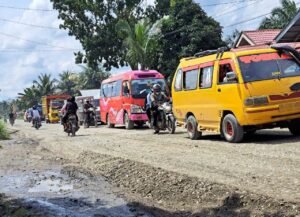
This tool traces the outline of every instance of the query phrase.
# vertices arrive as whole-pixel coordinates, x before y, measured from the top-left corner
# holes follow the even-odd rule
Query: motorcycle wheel
[[[72,126],[72,131],[71,129],[72,133],[71,131],[72,134],[72,137],[74,137],[76,132],[76,127],[74,126]]]
[[[174,134],[175,133],[176,125],[175,127],[175,122],[173,117],[169,117],[167,123],[167,127],[170,134]]]

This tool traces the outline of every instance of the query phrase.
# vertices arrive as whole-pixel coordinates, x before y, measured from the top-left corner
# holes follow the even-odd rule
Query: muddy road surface
[[[261,131],[239,144],[231,144],[222,140],[219,135],[205,134],[201,140],[193,141],[189,140],[183,129],[178,129],[175,135],[164,133],[154,136],[152,130],[145,129],[126,130],[121,127],[109,129],[104,126],[96,128],[80,129],[76,137],[72,138],[63,133],[60,125],[44,124],[40,130],[35,130],[27,123],[17,122],[14,128],[18,130],[14,140],[5,143],[0,151],[1,156],[5,156],[1,162],[1,171],[0,192],[5,194],[4,200],[15,199],[19,198],[22,204],[30,201],[48,208],[48,214],[55,216],[52,210],[61,210],[61,215],[68,216],[132,216],[300,216],[300,138],[292,137],[288,131],[279,129]],[[12,161],[8,160],[16,150],[25,151]],[[6,186],[15,179],[14,185]]]

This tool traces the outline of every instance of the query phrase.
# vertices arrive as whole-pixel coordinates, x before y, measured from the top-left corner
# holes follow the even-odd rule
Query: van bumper
[[[294,119],[300,118],[300,102],[289,102],[291,103],[286,103],[282,104],[266,106],[261,107],[245,108],[245,118],[244,123],[240,123],[243,125],[255,125],[271,123],[283,121],[288,121]]]

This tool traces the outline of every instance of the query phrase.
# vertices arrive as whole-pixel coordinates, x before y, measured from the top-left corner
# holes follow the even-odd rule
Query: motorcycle
[[[35,117],[33,121],[33,125],[37,131],[41,126],[41,123],[40,118],[36,117]]]
[[[95,111],[93,107],[92,107],[88,109],[85,115],[85,128],[90,128],[88,127],[93,126],[97,127],[98,126],[97,121],[96,114],[95,116]]]
[[[156,133],[159,133],[162,129],[163,131],[168,130],[169,134],[174,134],[176,129],[176,119],[172,111],[172,107],[170,103],[166,102],[158,106],[157,123],[157,127],[154,129]]]
[[[9,122],[11,126],[13,126],[15,121],[15,119],[13,118],[9,118]]]
[[[68,133],[68,136],[75,136],[75,135],[79,128],[78,128],[76,115],[72,114],[71,114],[68,116],[67,125],[66,133]]]

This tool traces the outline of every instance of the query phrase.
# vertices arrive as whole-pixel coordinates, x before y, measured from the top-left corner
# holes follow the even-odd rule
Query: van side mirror
[[[238,80],[236,74],[233,72],[227,72],[226,74],[226,78],[227,82],[237,82]]]

